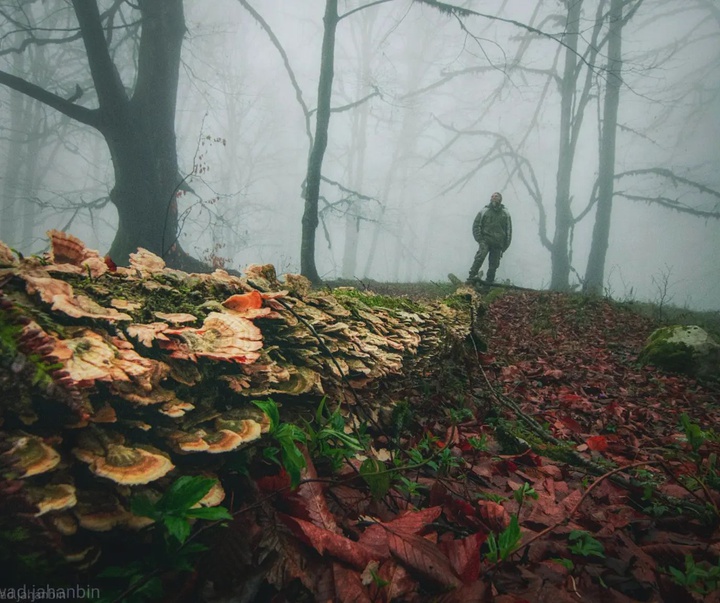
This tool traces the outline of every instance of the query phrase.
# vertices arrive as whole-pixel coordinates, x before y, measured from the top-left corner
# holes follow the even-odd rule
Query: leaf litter
[[[628,309],[605,300],[542,292],[513,292],[490,303],[484,320],[489,352],[478,352],[472,381],[458,391],[429,391],[421,386],[395,394],[410,404],[414,429],[374,435],[373,450],[389,450],[396,463],[379,463],[392,477],[386,488],[372,489],[362,478],[361,461],[350,458],[340,471],[317,470],[308,454],[300,486],[293,492],[286,472],[254,478],[255,503],[233,511],[237,518],[225,539],[241,529],[248,554],[242,559],[228,557],[213,574],[233,568],[235,576],[261,573],[263,583],[252,592],[273,601],[498,601],[720,601],[718,435],[712,430],[720,418],[719,387],[637,364],[637,355],[654,325]],[[247,592],[248,580],[225,581],[228,590]],[[218,588],[214,600],[229,600]],[[221,546],[213,548],[213,558],[222,553]]]

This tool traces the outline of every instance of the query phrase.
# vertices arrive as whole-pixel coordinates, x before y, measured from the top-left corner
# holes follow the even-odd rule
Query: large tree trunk
[[[316,128],[313,146],[309,157],[305,191],[305,207],[302,220],[301,257],[301,273],[314,283],[319,283],[321,280],[316,268],[315,249],[316,230],[319,224],[318,207],[323,158],[327,147],[334,71],[334,55],[335,37],[338,21],[337,0],[326,0],[326,8],[324,18],[324,33],[323,37],[316,118]]]
[[[565,36],[562,38],[566,45],[564,70],[561,88],[561,105],[560,146],[556,185],[555,220],[555,229],[551,252],[552,271],[550,285],[552,290],[564,290],[568,288],[570,267],[569,250],[569,235],[572,224],[570,189],[574,156],[573,131],[573,108],[576,90],[577,76],[577,50],[582,0],[569,2]]]
[[[92,72],[97,87],[107,91],[105,98],[100,94],[101,130],[109,146],[115,173],[115,184],[110,197],[118,212],[118,229],[110,251],[111,258],[123,263],[139,247],[143,247],[165,258],[176,243],[178,223],[176,196],[179,184],[176,144],[174,125],[181,49],[185,28],[182,0],[144,0],[139,3],[143,18],[138,60],[138,77],[133,95],[130,99],[117,87],[122,85],[117,74]],[[96,47],[103,42],[91,34],[97,21],[87,22],[83,30],[88,55],[104,55],[107,47]],[[83,27],[82,12],[75,6]]]
[[[604,270],[609,240],[614,185],[616,138],[622,67],[622,54],[623,0],[611,0],[609,19],[608,61],[606,76],[606,88],[601,135],[599,164],[598,201],[591,245],[583,289],[589,293],[601,294],[604,281]]]
[[[85,108],[12,74],[0,72],[0,83],[29,96],[102,133],[109,147],[115,173],[115,184],[110,197],[118,212],[118,229],[110,250],[111,257],[118,263],[126,262],[130,253],[141,247],[153,251],[178,267],[201,269],[203,264],[187,256],[177,243],[178,225],[176,194],[181,181],[178,172],[176,144],[174,125],[181,49],[185,26],[182,0],[138,0],[141,17],[141,35],[137,53],[137,69],[134,89],[130,97],[113,60],[97,3],[91,0],[73,0],[72,4],[78,23],[99,105],[97,109]]]

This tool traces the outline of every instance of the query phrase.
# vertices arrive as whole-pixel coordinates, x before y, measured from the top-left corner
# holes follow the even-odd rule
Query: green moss
[[[422,311],[422,306],[406,297],[381,295],[370,292],[361,292],[355,289],[346,288],[332,290],[332,293],[339,301],[348,300],[359,302],[370,308],[382,308],[390,310],[399,310],[409,312],[417,313]]]
[[[651,364],[668,371],[684,373],[692,372],[694,365],[694,353],[692,348],[683,342],[675,341],[670,341],[678,328],[683,327],[672,326],[659,329],[651,335],[646,346],[638,357],[639,362],[643,364]]]
[[[470,311],[471,307],[471,300],[469,295],[451,295],[443,299],[441,302],[451,308],[461,311]]]

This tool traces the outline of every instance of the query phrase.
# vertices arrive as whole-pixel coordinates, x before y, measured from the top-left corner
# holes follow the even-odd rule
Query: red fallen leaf
[[[289,474],[283,469],[281,472],[275,475],[261,477],[256,480],[256,483],[261,492],[274,493],[285,489],[289,489],[291,483]]]
[[[506,382],[519,381],[523,380],[523,372],[519,367],[514,365],[510,365],[502,368],[501,373],[501,379]]]
[[[381,600],[384,602],[388,602],[399,600],[411,600],[410,595],[416,592],[419,586],[416,580],[413,579],[406,568],[400,565],[394,559],[390,559],[382,563],[377,573],[378,577],[382,580],[388,583],[380,590],[374,583],[371,587],[371,593],[374,595],[373,600]]]
[[[468,584],[465,584],[459,588],[445,594],[435,601],[438,603],[486,603],[497,600],[493,598],[488,586],[483,582],[478,580]]]
[[[359,540],[360,544],[375,552],[378,558],[387,558],[390,554],[388,546],[388,531],[413,535],[422,532],[443,512],[441,507],[437,506],[415,511],[406,511],[395,519],[386,523],[378,522],[370,526],[364,531]]]
[[[306,466],[302,473],[302,479],[311,481],[306,481],[298,487],[296,494],[301,499],[309,517],[314,524],[322,528],[336,533],[340,533],[335,518],[328,508],[324,493],[324,485],[317,481],[317,473],[306,448],[302,450],[306,462]]]
[[[333,563],[332,569],[333,573],[335,592],[334,600],[343,603],[371,603],[371,600],[365,587],[363,586],[359,572],[346,568],[339,563]]]
[[[563,417],[558,417],[559,422],[564,426],[572,431],[576,433],[583,433],[583,428],[577,421],[570,417],[566,416],[561,416]]]
[[[453,568],[457,574],[466,585],[479,579],[481,563],[480,552],[480,547],[488,536],[479,532],[462,539],[440,542],[439,547],[444,554],[448,557]]]
[[[321,555],[326,553],[361,570],[365,568],[370,561],[378,560],[377,552],[365,546],[360,542],[353,541],[341,535],[319,527],[311,523],[294,517],[278,514],[295,535],[317,550]]]
[[[563,392],[558,395],[558,401],[566,404],[571,405],[575,403],[581,402],[586,400],[586,398],[577,394],[570,392]]]
[[[481,365],[485,366],[489,366],[495,362],[495,357],[491,355],[480,352],[476,355]]]
[[[600,435],[587,438],[586,443],[589,449],[600,452],[606,451],[608,447],[608,443],[605,436]]]
[[[480,515],[491,530],[495,532],[500,532],[506,528],[510,523],[510,516],[503,506],[493,501],[478,501],[478,505],[480,509]]]
[[[443,586],[452,587],[457,587],[462,584],[452,567],[449,560],[439,549],[437,545],[420,536],[401,532],[396,533],[388,530],[387,535],[389,548],[393,555],[402,562]]]
[[[436,520],[442,512],[442,508],[438,506],[414,511],[406,511],[395,519],[382,525],[386,528],[396,532],[416,534],[426,529],[428,525]]]
[[[110,272],[117,272],[117,266],[115,262],[113,261],[109,255],[105,255],[107,256],[104,256],[104,262],[108,268]]]

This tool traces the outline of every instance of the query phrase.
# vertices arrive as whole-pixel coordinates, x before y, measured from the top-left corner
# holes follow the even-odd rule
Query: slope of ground
[[[719,419],[718,388],[637,364],[636,356],[654,324],[625,308],[601,299],[541,292],[514,291],[494,296],[482,321],[489,352],[477,351],[470,384],[450,365],[443,383],[423,381],[399,394],[380,431],[372,431],[371,455],[348,454],[335,473],[328,472],[328,451],[314,445],[300,487],[291,493],[283,473],[258,479],[257,504],[234,510],[250,558],[274,559],[263,571],[247,559],[203,575],[217,583],[239,566],[256,581],[226,581],[228,590],[277,601],[314,600],[361,601],[717,601],[720,581],[718,436],[713,430]]]

